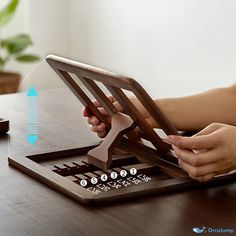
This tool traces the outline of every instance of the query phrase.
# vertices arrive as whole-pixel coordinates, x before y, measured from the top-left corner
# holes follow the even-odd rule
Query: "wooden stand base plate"
[[[135,198],[150,195],[190,188],[197,186],[213,185],[226,183],[235,180],[236,174],[228,175],[214,178],[212,181],[204,184],[191,179],[177,166],[165,161],[161,158],[156,157],[150,153],[146,153],[145,157],[153,162],[143,162],[141,156],[143,156],[143,151],[126,142],[122,142],[121,146],[116,148],[112,156],[112,163],[110,167],[107,171],[103,171],[95,166],[88,164],[87,159],[87,152],[95,147],[94,146],[49,153],[45,153],[31,156],[19,156],[9,157],[9,163],[13,166],[54,188],[72,198],[84,204],[96,204],[125,199]],[[107,179],[104,178],[104,173],[107,177]]]

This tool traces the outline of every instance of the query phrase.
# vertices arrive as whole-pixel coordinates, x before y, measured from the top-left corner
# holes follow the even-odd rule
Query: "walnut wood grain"
[[[127,131],[130,131],[130,127],[134,124],[133,120],[129,117],[128,116],[121,113],[117,113],[111,116],[111,122],[112,126],[111,129],[106,136],[102,143],[97,147],[93,149],[88,152],[88,159],[89,163],[97,166],[104,170],[108,169],[112,162],[112,152],[115,145],[121,138],[121,134],[123,134]],[[131,128],[132,129],[135,127]]]

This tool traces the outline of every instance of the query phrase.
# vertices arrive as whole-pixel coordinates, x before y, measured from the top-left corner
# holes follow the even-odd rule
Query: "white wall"
[[[232,0],[123,0],[116,1],[105,0],[70,0],[70,53],[73,58],[84,61],[134,77],[155,97],[176,96],[186,95],[215,87],[228,85],[236,81],[236,17],[235,13],[236,7],[236,1]]]
[[[49,54],[56,54],[62,56],[69,57],[69,29],[68,27],[69,23],[68,16],[69,12],[69,8],[68,1],[64,0],[28,0],[29,16],[29,27],[34,43],[34,47],[30,50],[40,54],[42,62],[34,68],[25,80],[24,87],[29,87],[32,83],[40,89],[46,88],[50,88],[59,86],[64,85],[55,73],[45,61],[46,56]]]
[[[26,78],[25,82],[27,87],[31,83],[36,83],[40,87],[45,86],[54,88],[55,80],[47,79],[47,76],[51,76],[51,72],[49,66],[48,69],[45,62],[45,57],[49,54],[56,54],[66,56],[68,56],[69,51],[68,20],[69,8],[68,1],[64,0],[21,0],[15,16],[11,22],[1,32],[2,37],[6,37],[15,35],[19,33],[28,33],[32,38],[34,45],[26,50],[30,52],[34,53],[40,56],[42,60],[41,64],[37,63],[24,64],[11,61],[6,69],[19,72],[21,73],[23,78]],[[10,1],[8,0],[2,0],[0,7],[2,7]],[[31,74],[27,73],[31,72]]]
[[[47,54],[52,53],[76,59],[112,70],[135,78],[155,97],[178,96],[190,94],[215,87],[228,85],[234,82],[236,77],[236,29],[235,25],[236,19],[236,0],[121,0],[117,1],[112,0],[21,0],[17,15],[3,34],[8,35],[19,32],[29,32],[35,44],[29,51],[37,52],[43,59]],[[8,68],[21,71],[24,76],[34,65],[23,66],[16,63],[11,63]],[[1,4],[9,0],[2,0]]]
[[[34,50],[37,51],[45,58],[46,55],[56,53],[59,55],[64,55],[68,56],[69,42],[69,38],[68,36],[69,32],[69,28],[68,26],[70,23],[68,19],[69,9],[68,1],[64,0],[39,0],[41,1],[33,0],[28,0],[29,4],[29,11],[30,9],[29,17],[30,31],[34,41],[35,45]]]
[[[19,4],[16,14],[12,20],[7,26],[3,27],[0,31],[0,35],[3,39],[4,38],[10,37],[20,33],[28,33],[30,32],[29,23],[29,17],[28,0],[21,0],[21,4]],[[30,70],[26,67],[28,66],[20,65],[19,64],[12,61],[7,65],[6,69],[8,70],[15,71],[20,71],[23,75],[26,71]],[[8,4],[9,0],[2,0],[0,6],[1,8]]]

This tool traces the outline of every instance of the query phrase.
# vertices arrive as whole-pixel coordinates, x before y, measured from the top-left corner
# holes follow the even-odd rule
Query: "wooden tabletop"
[[[9,135],[0,136],[0,181],[1,185],[0,204],[0,228],[2,236],[53,235],[86,235],[90,236],[97,235],[166,235],[196,235],[192,231],[192,227],[201,226],[216,228],[233,228],[236,235],[236,182],[223,186],[195,189],[188,191],[157,195],[152,197],[126,201],[97,207],[84,206],[57,192],[45,185],[9,166],[7,160],[8,155],[13,155],[17,152],[34,153],[66,149],[91,144],[98,142],[96,136],[92,135],[81,114],[82,107],[68,89],[58,89],[39,92],[39,121],[38,128],[40,139],[34,147],[30,146],[26,141],[27,113],[27,100],[25,94],[19,95],[5,95],[0,97],[0,117],[8,118],[10,113],[11,130]],[[10,142],[10,147],[8,152],[8,138]],[[10,109],[13,98],[14,103]]]

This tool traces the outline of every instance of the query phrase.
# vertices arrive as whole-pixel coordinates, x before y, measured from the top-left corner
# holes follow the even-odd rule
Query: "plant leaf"
[[[0,66],[4,65],[5,62],[3,58],[0,57]]]
[[[12,0],[4,9],[0,11],[0,27],[4,26],[5,25],[9,22],[10,22],[10,21],[14,15],[14,14],[19,2],[19,0]]]
[[[36,61],[40,60],[40,57],[36,56],[38,55],[29,54],[25,54],[23,55],[17,56],[16,59],[18,62],[28,63],[32,62],[36,62]]]
[[[2,40],[2,47],[6,48],[10,54],[13,54],[21,52],[25,49],[30,45],[32,45],[32,43],[31,39],[28,35],[24,34],[21,34],[4,40]]]

